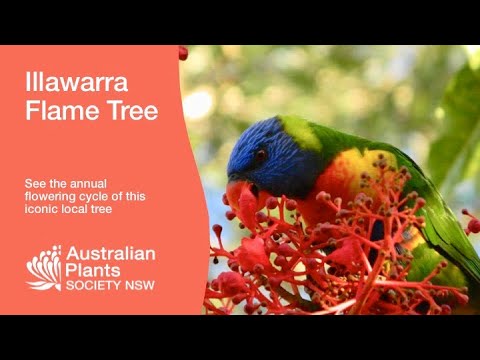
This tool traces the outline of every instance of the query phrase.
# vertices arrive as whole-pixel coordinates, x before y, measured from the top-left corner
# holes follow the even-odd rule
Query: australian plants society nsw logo
[[[72,245],[65,249],[60,245],[54,245],[51,249],[42,251],[25,264],[33,280],[25,281],[31,289],[43,291],[53,289],[71,291],[107,291],[111,290],[144,291],[152,291],[155,287],[155,279],[133,279],[127,274],[123,274],[122,269],[127,263],[131,265],[133,261],[135,266],[141,266],[157,260],[157,252],[153,249],[136,248],[132,246],[112,249],[103,247],[87,249],[82,249]]]

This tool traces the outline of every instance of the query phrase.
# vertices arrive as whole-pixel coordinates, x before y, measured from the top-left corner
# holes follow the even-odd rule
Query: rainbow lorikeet
[[[411,250],[414,257],[408,279],[414,281],[420,281],[428,275],[440,261],[447,259],[449,264],[435,279],[437,284],[460,287],[467,286],[475,292],[480,288],[480,259],[461,226],[433,184],[414,161],[402,151],[391,145],[343,133],[294,116],[278,116],[255,123],[242,134],[232,151],[227,170],[228,176],[227,197],[231,206],[237,209],[240,189],[246,182],[250,183],[261,209],[268,197],[284,195],[297,201],[297,208],[307,225],[335,221],[335,211],[315,200],[320,190],[330,193],[332,198],[339,197],[346,202],[353,200],[356,195],[361,192],[361,174],[365,172],[370,173],[374,170],[373,164],[380,154],[387,160],[388,165],[395,168],[406,167],[412,177],[406,184],[405,193],[415,191],[426,200],[426,204],[417,214],[425,216],[425,227],[412,233]]]

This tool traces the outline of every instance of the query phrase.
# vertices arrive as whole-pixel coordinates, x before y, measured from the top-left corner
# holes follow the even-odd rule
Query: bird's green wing
[[[422,231],[427,241],[445,257],[453,262],[472,277],[476,282],[480,283],[480,259],[478,255],[454,214],[444,201],[442,197],[434,185],[425,175],[418,165],[407,155],[398,149],[392,146],[392,152],[396,155],[399,166],[405,165],[410,171],[412,178],[406,187],[406,191],[416,190],[426,201],[426,205],[420,211],[425,218],[426,224]]]

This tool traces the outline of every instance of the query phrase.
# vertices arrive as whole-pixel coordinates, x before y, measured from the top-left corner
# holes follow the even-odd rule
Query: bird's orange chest
[[[305,199],[297,199],[298,209],[302,215],[307,225],[314,225],[320,222],[335,221],[335,211],[323,203],[316,200],[316,196],[320,191],[324,191],[330,194],[332,198],[341,197],[344,204],[350,201],[354,200],[355,196],[361,192],[373,197],[375,195],[370,193],[368,189],[362,189],[360,185],[361,175],[364,171],[374,176],[377,170],[372,164],[378,159],[379,154],[383,154],[389,166],[397,167],[396,159],[394,155],[388,152],[380,150],[370,150],[366,149],[361,153],[356,147],[342,152],[332,160],[331,164],[319,175],[313,188]]]

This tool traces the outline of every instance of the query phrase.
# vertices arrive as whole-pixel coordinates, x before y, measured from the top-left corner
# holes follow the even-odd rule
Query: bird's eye
[[[255,160],[257,163],[261,163],[262,162],[266,159],[267,155],[266,151],[262,149],[260,150],[258,150],[255,154]]]

